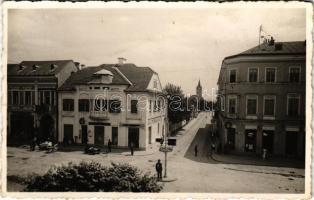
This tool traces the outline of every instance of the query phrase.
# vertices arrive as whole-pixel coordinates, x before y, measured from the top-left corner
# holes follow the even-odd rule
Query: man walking
[[[194,150],[195,152],[195,157],[197,157],[198,152],[198,148],[196,143]]]
[[[131,154],[133,157],[134,153],[134,146],[133,142],[130,143]]]
[[[161,180],[162,178],[162,164],[159,158],[158,161],[155,166],[157,174],[157,180]]]

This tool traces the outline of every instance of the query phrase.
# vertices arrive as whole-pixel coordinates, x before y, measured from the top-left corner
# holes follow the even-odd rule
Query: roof
[[[146,67],[139,67],[133,64],[129,64],[131,63],[128,64],[118,65],[118,70],[133,84],[126,90],[129,91],[146,91],[147,88],[153,75],[154,74],[158,74],[151,69],[152,68]]]
[[[94,77],[92,76],[96,73],[100,71],[106,70],[113,74],[113,79],[111,85],[130,85],[126,91],[146,91],[153,74],[157,73],[148,67],[139,67],[133,64],[123,64],[119,65],[113,64],[105,64],[95,67],[87,67],[72,74],[66,81],[59,89],[64,91],[73,90],[75,89],[75,85],[85,85],[92,81]]]
[[[73,60],[52,60],[50,61],[23,61],[19,64],[8,64],[8,66],[7,71],[9,76],[40,76],[53,75],[57,74],[65,67],[69,64],[72,63],[74,64]],[[37,66],[36,70],[33,70],[33,66]],[[21,71],[20,69],[21,65],[23,69]],[[54,69],[52,70],[51,68],[53,65]]]
[[[113,74],[112,84],[117,84],[128,85],[129,83],[113,68],[111,68],[115,65],[100,65],[102,66],[90,67],[86,67],[72,74],[59,89],[60,90],[64,91],[75,90],[75,86],[78,85],[83,85],[87,84],[94,79],[94,74],[102,70],[106,70]]]
[[[290,42],[275,42],[275,45],[270,45],[266,43],[261,44],[260,46],[258,45],[241,53],[234,55],[226,57],[225,59],[231,58],[239,56],[261,55],[294,55],[305,54],[306,52],[306,45],[305,41],[294,41]],[[275,48],[276,45],[282,45],[282,47],[280,50],[276,49]]]

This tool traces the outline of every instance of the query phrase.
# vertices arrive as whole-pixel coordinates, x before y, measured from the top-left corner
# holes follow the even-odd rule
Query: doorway
[[[117,146],[118,144],[118,127],[112,127],[112,145],[113,145]]]
[[[267,149],[268,154],[269,153],[273,153],[273,145],[274,131],[272,130],[263,130],[262,143],[262,149]]]
[[[139,148],[139,128],[129,127],[128,130],[128,144],[129,148],[131,146],[131,142],[133,142],[134,148]]]
[[[95,145],[99,145],[103,146],[104,144],[104,126],[95,126],[94,129],[94,143]]]
[[[227,143],[230,150],[234,150],[235,148],[235,133],[236,129],[234,128],[229,128],[228,130],[227,139]]]
[[[68,145],[73,144],[74,140],[73,139],[73,125],[71,124],[64,124],[64,139],[63,141],[65,145]]]
[[[298,135],[298,132],[294,131],[287,131],[286,134],[286,154],[289,155],[296,156],[297,154]]]
[[[87,144],[88,142],[87,127],[87,125],[81,125],[82,135],[82,144]]]
[[[245,151],[248,152],[255,152],[256,146],[256,130],[252,129],[254,130],[245,130]]]

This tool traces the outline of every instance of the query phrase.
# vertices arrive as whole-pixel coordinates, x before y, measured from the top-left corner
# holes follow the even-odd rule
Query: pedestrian
[[[155,166],[157,174],[157,180],[162,180],[162,164],[159,158],[158,161]]]
[[[196,143],[194,150],[195,154],[195,157],[197,157],[198,152],[198,148]]]
[[[134,153],[134,146],[133,142],[130,143],[131,154],[133,157]]]
[[[108,152],[111,152],[111,145],[112,143],[110,139],[108,141]]]
[[[36,146],[37,140],[36,135],[32,140],[30,148],[31,151],[34,151]]]

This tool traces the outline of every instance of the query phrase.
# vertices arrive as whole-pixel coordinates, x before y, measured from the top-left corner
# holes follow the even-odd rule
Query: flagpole
[[[259,30],[259,49],[260,47],[260,43],[261,35],[262,25],[260,25]]]

